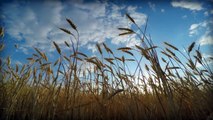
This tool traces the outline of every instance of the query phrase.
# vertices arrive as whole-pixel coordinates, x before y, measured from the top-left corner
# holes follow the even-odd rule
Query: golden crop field
[[[119,47],[116,51],[129,56],[123,56],[117,55],[106,43],[97,43],[96,45],[99,55],[91,57],[79,50],[79,40],[80,36],[77,25],[67,18],[65,22],[69,25],[69,29],[59,27],[59,30],[63,31],[65,36],[70,36],[74,38],[70,43],[65,42],[63,46],[72,51],[66,55],[56,42],[49,43],[53,45],[59,56],[54,62],[49,61],[47,55],[38,48],[34,48],[34,52],[31,57],[27,58],[28,62],[23,65],[12,65],[9,55],[5,61],[1,60],[0,70],[1,74],[0,79],[0,119],[3,120],[60,120],[64,119],[71,120],[154,120],[158,119],[173,120],[212,120],[213,114],[213,74],[207,62],[207,59],[203,57],[198,46],[194,42],[186,48],[186,52],[182,52],[175,46],[165,41],[163,46],[159,46],[154,44],[151,38],[147,36],[146,32],[147,26],[140,28],[130,14],[125,14],[128,20],[137,30],[125,26],[117,29],[120,33],[119,36],[127,36],[136,35],[141,42],[141,46],[137,45],[133,47]],[[132,72],[128,68],[135,63],[136,66]],[[4,40],[4,29],[1,27],[1,36]],[[4,50],[4,42],[1,45],[1,51]],[[202,67],[198,68],[196,64],[200,64]],[[213,60],[212,56],[209,60]]]

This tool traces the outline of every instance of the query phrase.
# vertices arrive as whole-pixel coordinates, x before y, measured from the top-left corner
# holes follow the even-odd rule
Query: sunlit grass
[[[72,37],[76,41],[65,42],[64,46],[68,47],[73,52],[67,56],[54,41],[53,44],[60,57],[53,63],[49,62],[45,53],[36,48],[32,57],[28,58],[29,62],[22,66],[12,66],[8,57],[5,63],[1,61],[0,98],[0,119],[6,119],[10,120],[15,119],[62,119],[85,120],[89,119],[94,120],[110,120],[112,119],[117,120],[121,119],[136,120],[169,119],[204,120],[212,114],[213,110],[213,74],[206,58],[203,57],[199,47],[194,42],[187,48],[186,53],[182,52],[172,44],[164,42],[165,47],[154,45],[149,37],[146,36],[146,27],[142,30],[128,13],[127,17],[138,30],[133,30],[130,28],[118,28],[121,32],[119,36],[136,34],[142,45],[133,47],[121,47],[116,50],[129,56],[128,58],[123,56],[117,55],[104,43],[96,45],[100,57],[91,57],[86,55],[83,51],[79,51],[79,35],[77,27],[70,19],[66,19],[70,27],[77,33],[71,33],[68,29],[60,28],[64,32]],[[135,69],[130,72],[129,67],[132,63],[136,64]],[[186,59],[184,61],[179,58],[180,55]],[[1,35],[3,38],[3,29],[1,29]],[[161,66],[162,62],[166,66]],[[3,49],[3,45],[1,45],[1,50]],[[212,57],[207,60],[213,60]],[[147,63],[141,62],[146,60]],[[197,67],[198,63],[201,67]]]

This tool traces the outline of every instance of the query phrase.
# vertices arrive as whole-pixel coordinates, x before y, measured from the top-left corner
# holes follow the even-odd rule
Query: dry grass
[[[33,119],[51,119],[96,120],[142,120],[165,119],[169,120],[173,119],[180,120],[205,120],[213,111],[213,74],[208,64],[207,59],[203,57],[198,47],[193,43],[189,46],[186,54],[182,52],[174,46],[165,42],[165,48],[153,45],[152,40],[146,36],[146,25],[143,31],[127,13],[127,17],[140,32],[138,33],[129,28],[118,28],[122,32],[119,36],[126,35],[136,34],[141,41],[141,45],[132,48],[126,47],[118,48],[118,51],[129,56],[128,58],[121,56],[116,56],[110,48],[105,44],[96,44],[101,57],[89,57],[79,50],[79,36],[77,27],[70,19],[66,19],[70,26],[76,33],[71,33],[68,29],[60,28],[64,32],[74,38],[70,43],[65,42],[65,46],[72,50],[71,55],[65,55],[55,41],[53,43],[60,57],[53,63],[49,62],[45,53],[36,48],[34,53],[31,58],[27,58],[29,62],[22,66],[15,66],[11,65],[9,56],[6,62],[1,63],[0,72],[1,70],[0,89],[0,119],[14,120]],[[135,72],[129,71],[129,65],[136,64]],[[92,66],[85,69],[85,63],[89,64]],[[198,63],[202,65],[200,68],[196,67]],[[162,67],[160,63],[164,63],[166,67]],[[3,38],[3,29],[1,29],[1,35]],[[156,52],[158,48],[162,52]],[[182,55],[183,59],[177,58]],[[144,77],[146,72],[148,76]],[[136,56],[140,56],[139,60]],[[159,54],[162,56],[160,59]]]

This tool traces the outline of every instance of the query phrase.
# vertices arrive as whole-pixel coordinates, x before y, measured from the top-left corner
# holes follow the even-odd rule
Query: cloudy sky
[[[147,33],[150,34],[154,43],[159,46],[163,46],[163,42],[168,42],[183,50],[193,42],[201,45],[201,49],[206,56],[210,56],[211,54],[213,43],[213,37],[212,30],[213,22],[211,21],[213,16],[213,0],[197,1],[170,1],[170,0],[162,2],[141,0],[135,1],[119,0],[113,1],[107,0],[103,1],[99,0],[94,1],[80,0],[74,0],[42,1],[33,2],[28,0],[15,1],[1,0],[0,5],[0,25],[5,28],[5,34],[4,38],[5,48],[0,57],[5,57],[9,55],[12,59],[12,62],[20,64],[26,61],[26,58],[30,56],[35,52],[33,47],[35,47],[46,53],[50,59],[55,59],[56,55],[52,41],[55,41],[65,52],[67,50],[63,41],[67,41],[69,44],[71,38],[58,28],[62,27],[70,30],[75,34],[66,21],[66,18],[71,19],[77,26],[80,36],[80,50],[90,56],[97,55],[96,43],[100,43],[104,42],[112,48],[117,48],[123,46],[128,46],[130,47],[140,43],[139,39],[134,36],[117,36],[121,32],[116,28],[123,27],[131,27],[130,21],[126,18],[125,13],[128,13],[143,30],[147,17],[148,19],[148,26]]]

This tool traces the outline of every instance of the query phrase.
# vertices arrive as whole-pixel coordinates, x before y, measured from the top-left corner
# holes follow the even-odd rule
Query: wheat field
[[[194,42],[186,48],[186,52],[183,52],[170,43],[164,42],[164,46],[156,46],[146,33],[146,26],[141,29],[130,15],[126,14],[128,19],[137,29],[137,31],[130,28],[117,28],[121,32],[118,36],[127,36],[136,35],[141,42],[141,46],[129,47],[123,47],[117,48],[117,51],[128,56],[126,57],[117,55],[107,44],[103,43],[96,45],[99,55],[95,57],[88,56],[84,52],[79,50],[79,32],[76,25],[69,19],[65,19],[67,23],[76,34],[73,34],[70,30],[63,28],[58,28],[66,35],[73,37],[75,41],[65,42],[63,45],[73,52],[69,55],[65,54],[58,44],[55,42],[52,43],[59,56],[59,58],[53,62],[49,61],[47,55],[38,48],[34,48],[35,51],[30,58],[25,58],[29,61],[22,66],[12,64],[9,56],[5,61],[1,60],[0,70],[1,74],[0,79],[0,119],[3,120],[61,120],[65,119],[72,120],[158,120],[162,119],[169,120],[210,120],[213,116],[213,72],[208,63],[212,58],[207,59],[202,56],[199,46]],[[134,72],[129,70],[130,64],[135,64]],[[3,37],[3,28],[1,28],[1,37]],[[1,52],[5,44],[1,43]],[[202,67],[196,67],[199,63]]]

